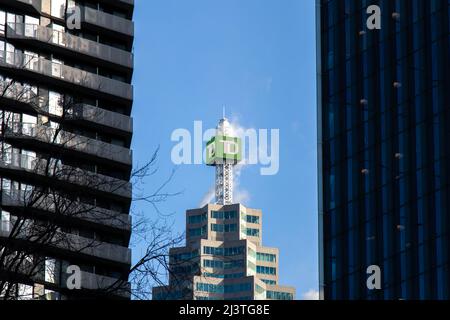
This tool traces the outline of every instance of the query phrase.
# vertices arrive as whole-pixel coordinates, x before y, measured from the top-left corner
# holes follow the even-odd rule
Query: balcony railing
[[[35,157],[23,154],[17,154],[4,152],[2,158],[0,158],[0,168],[16,169],[20,169],[63,182],[74,184],[87,188],[101,191],[127,198],[131,198],[132,194],[132,187],[130,182],[103,175],[73,167],[61,164],[58,160],[54,159],[49,160]]]
[[[125,214],[97,207],[84,203],[68,199],[61,195],[49,194],[45,194],[32,190],[5,190],[1,191],[1,205],[5,207],[27,207],[51,213],[60,213],[68,218],[81,220],[130,232],[131,228],[132,219],[130,215]]]
[[[11,100],[22,103],[29,104],[35,107],[39,106],[39,102],[40,100],[38,95],[33,90],[32,86],[21,84],[20,82],[12,80],[6,80],[0,79],[0,98],[3,98]]]
[[[78,253],[124,264],[131,265],[131,250],[127,247],[121,246],[86,238],[73,234],[60,232],[56,232],[52,238],[40,243],[47,246],[69,251],[74,253]],[[6,227],[6,224],[2,224],[0,230],[0,238],[9,238],[18,241],[22,240],[29,241],[36,238],[45,234],[45,230],[40,231],[40,227],[36,225],[29,219],[30,223],[26,223],[20,228],[13,231],[12,227]],[[38,240],[33,243],[39,244]]]
[[[133,126],[131,117],[121,114],[103,109],[93,106],[85,104],[78,104],[68,109],[66,116],[67,119],[79,120],[83,120],[88,121],[105,126],[118,129],[118,130],[126,132],[132,132],[132,128]]]
[[[129,133],[133,132],[133,122],[131,117],[126,115],[89,105],[85,104],[75,104],[72,106],[68,106],[68,108],[64,115],[66,120],[81,120],[91,122],[96,125],[100,125],[124,132]],[[14,101],[30,105],[34,109],[38,109],[43,112],[49,114],[55,114],[54,111],[51,111],[48,105],[48,97],[36,95],[31,86],[22,85],[21,83],[13,81],[0,81],[0,98],[8,99]]]
[[[132,21],[101,11],[93,9],[85,6],[82,10],[82,21],[89,24],[94,25],[101,28],[114,31],[132,37],[134,34],[134,24]]]
[[[57,130],[47,126],[28,123],[14,122],[9,124],[5,129],[5,135],[10,137],[23,138],[30,138],[47,143],[89,154],[102,158],[111,160],[129,165],[131,164],[132,153],[130,149],[89,138],[61,130]]]
[[[130,297],[131,287],[130,283],[124,281],[109,277],[101,275],[85,272],[81,272],[81,288],[85,290],[105,291],[105,293],[109,293],[118,296],[128,298]],[[62,273],[63,277],[61,278],[63,279],[62,283],[64,287],[67,285],[67,279],[66,279],[69,275],[66,273]]]
[[[12,52],[0,50],[0,66],[28,71],[73,84],[97,91],[129,100],[133,100],[133,90],[131,85],[123,82],[95,74],[45,59],[36,55],[26,54],[19,51]]]
[[[133,68],[133,58],[132,53],[113,47],[66,33],[42,26],[33,24],[13,23],[8,23],[7,30],[7,37],[13,39],[29,39],[37,41],[44,44],[54,45],[74,52],[79,53],[102,60],[130,68]]]

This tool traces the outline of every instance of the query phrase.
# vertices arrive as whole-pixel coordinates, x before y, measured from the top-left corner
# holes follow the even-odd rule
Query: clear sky
[[[136,38],[134,47],[135,61],[134,86],[135,90],[133,151],[135,164],[147,160],[157,146],[161,147],[158,162],[159,170],[154,181],[146,186],[150,189],[166,178],[175,166],[171,160],[171,151],[176,143],[171,141],[172,132],[181,127],[193,132],[195,120],[202,120],[205,128],[214,128],[222,114],[222,106],[226,105],[227,116],[245,128],[280,129],[280,170],[276,176],[261,176],[259,165],[249,166],[242,171],[239,183],[239,193],[245,196],[243,205],[263,210],[263,245],[280,248],[280,284],[296,286],[298,299],[308,292],[318,289],[318,265],[316,129],[315,21],[315,4],[313,0],[136,0],[135,19]],[[169,187],[169,191],[184,191],[181,195],[168,200],[162,207],[165,212],[172,212],[176,230],[185,231],[185,210],[197,207],[214,182],[214,169],[203,165],[180,165]],[[153,210],[141,205],[141,210]]]

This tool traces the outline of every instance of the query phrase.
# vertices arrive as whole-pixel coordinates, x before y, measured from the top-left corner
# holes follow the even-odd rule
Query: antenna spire
[[[226,108],[224,104],[223,107],[223,119],[226,119]]]

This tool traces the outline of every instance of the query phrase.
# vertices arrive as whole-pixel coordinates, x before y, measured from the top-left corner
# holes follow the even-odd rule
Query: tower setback
[[[201,208],[186,211],[186,246],[170,249],[169,268],[169,285],[153,287],[153,300],[293,300],[295,296],[295,288],[279,285],[279,249],[262,246],[262,210],[248,208],[241,204],[233,204],[233,168],[241,159],[241,139],[234,137],[230,123],[224,118],[219,123],[216,134],[207,144],[207,164],[216,167],[216,181],[215,186],[216,204],[208,204]]]

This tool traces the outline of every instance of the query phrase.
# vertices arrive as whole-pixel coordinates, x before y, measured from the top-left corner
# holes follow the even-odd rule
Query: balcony
[[[61,164],[55,159],[48,160],[21,154],[3,153],[3,159],[0,159],[0,169],[21,170],[63,183],[74,184],[95,191],[100,191],[129,199],[132,197],[132,187],[130,182],[114,178],[100,174]]]
[[[83,203],[76,201],[70,200],[62,196],[57,196],[50,194],[39,194],[38,192],[19,190],[3,190],[1,193],[1,204],[3,207],[20,208],[25,207],[43,211],[53,214],[58,212],[66,218],[82,220],[86,222],[121,230],[127,232],[131,232],[132,217],[129,215]]]
[[[5,136],[10,138],[31,139],[46,143],[47,144],[65,148],[69,150],[73,150],[81,152],[101,158],[124,164],[128,166],[132,164],[132,153],[130,149],[85,137],[61,130],[57,131],[56,129],[47,126],[28,123],[13,122],[5,130]]]
[[[130,20],[123,18],[101,11],[86,7],[81,7],[82,15],[82,22],[88,24],[110,31],[113,31],[130,37],[134,37],[134,23]]]
[[[40,101],[40,97],[34,92],[31,86],[22,84],[18,81],[11,80],[5,81],[0,77],[0,99],[7,99],[19,103],[35,106],[39,106]]]
[[[73,106],[68,106],[67,112],[63,113],[65,121],[82,121],[91,123],[95,127],[100,126],[104,127],[108,130],[117,132],[124,133],[128,136],[133,132],[133,122],[132,117],[86,104],[73,104]],[[40,96],[33,92],[32,88],[29,86],[23,85],[18,82],[4,82],[0,81],[0,99],[7,99],[15,103],[19,103],[30,106],[34,109],[38,109],[44,114],[48,115],[53,114],[48,106],[48,97]]]
[[[133,68],[133,57],[132,53],[106,45],[93,41],[72,35],[68,33],[62,32],[46,27],[32,24],[14,23],[8,23],[7,30],[7,37],[10,39],[14,39],[36,41],[39,46],[46,45],[63,50],[72,52],[76,54],[83,54],[83,55],[110,63],[119,65],[129,69]]]
[[[34,12],[35,13],[40,13],[41,11],[41,0],[1,0],[0,3],[4,3],[20,9],[30,10]]]
[[[104,291],[120,297],[126,298],[130,298],[131,287],[130,283],[125,281],[109,277],[81,271],[81,290],[87,290]],[[65,289],[67,285],[67,279],[66,279],[69,275],[62,273],[63,279],[62,284]]]
[[[103,109],[93,106],[85,104],[79,104],[74,106],[67,111],[66,119],[71,120],[81,120],[91,122],[95,125],[100,125],[111,128],[128,133],[132,133],[133,127],[132,118],[128,116],[114,112]]]
[[[96,257],[107,260],[129,265],[131,264],[131,251],[129,248],[104,242],[95,241],[95,240],[86,238],[76,235],[71,234],[61,233],[63,240],[57,239],[56,244],[59,248],[77,252],[83,254]]]
[[[119,81],[88,72],[39,57],[35,55],[26,54],[18,51],[12,52],[0,50],[0,67],[8,69],[14,69],[23,72],[30,72],[39,76],[44,76],[61,81],[69,85],[75,85],[116,97],[131,101],[133,98],[133,89],[130,84]]]
[[[35,241],[30,243],[44,245],[66,251],[74,252],[72,254],[80,254],[94,257],[122,264],[129,265],[131,264],[131,248],[121,246],[86,238],[72,234],[60,232],[56,232],[54,236],[44,242]],[[13,231],[12,223],[2,222],[0,230],[0,238],[8,238],[13,239],[16,241],[28,241],[37,237],[41,237],[46,231],[40,231],[39,227],[32,223],[25,224],[20,228]]]

